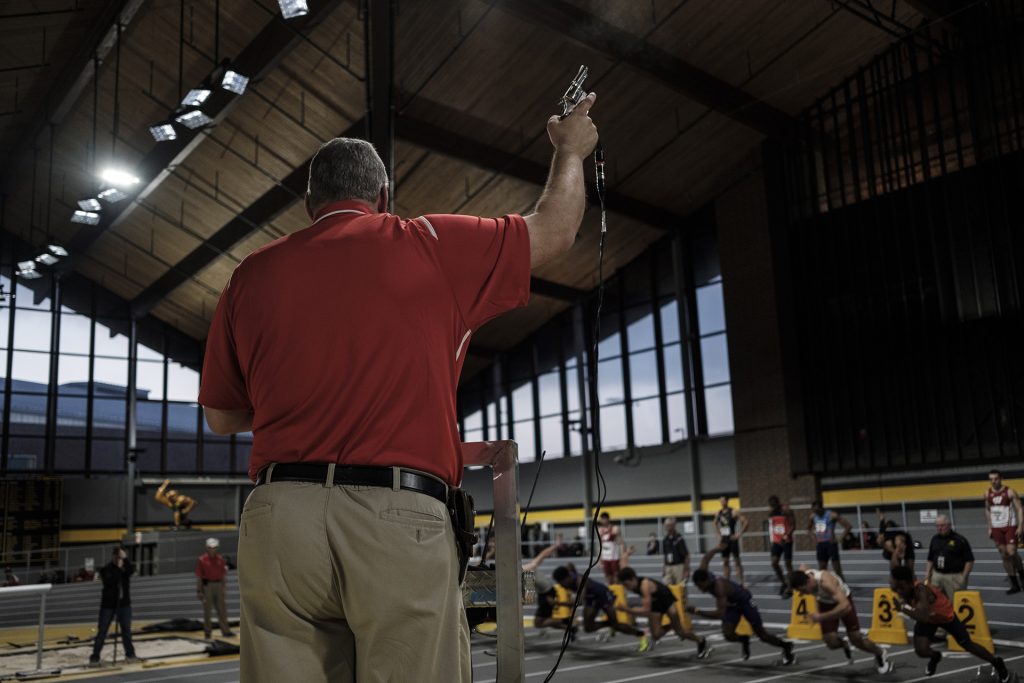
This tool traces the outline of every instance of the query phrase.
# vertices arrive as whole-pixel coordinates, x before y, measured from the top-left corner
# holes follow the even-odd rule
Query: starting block
[[[797,591],[793,594],[790,625],[787,630],[787,637],[793,639],[823,641],[823,636],[820,624],[811,621],[810,616],[818,611],[816,600],[815,596],[802,594]]]
[[[874,590],[871,627],[868,634],[869,639],[876,643],[899,645],[905,645],[909,643],[905,625],[895,602],[895,593],[889,588],[881,587]]]
[[[627,600],[625,587],[621,584],[613,584],[608,587],[614,593],[615,597],[614,605],[616,609],[616,618],[619,623],[624,623],[632,626],[635,622],[635,616],[624,609],[628,605]]]
[[[686,599],[685,584],[671,584],[667,586],[676,598],[676,605],[680,620],[686,630],[692,630],[692,621],[691,617],[685,610]],[[666,614],[662,621],[663,625],[670,626],[670,619]]]
[[[971,640],[984,648],[991,653],[995,652],[994,645],[979,591],[956,591],[953,602],[955,614],[966,627],[970,634]],[[947,642],[950,651],[964,651],[950,635]]]
[[[554,607],[552,611],[552,617],[556,619],[568,619],[571,615],[572,609],[564,604],[572,604],[572,595],[567,589],[556,583],[554,586],[556,594],[556,600],[559,604]]]

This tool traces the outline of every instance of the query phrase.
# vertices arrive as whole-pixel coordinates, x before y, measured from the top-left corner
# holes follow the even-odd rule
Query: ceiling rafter
[[[139,202],[154,192],[172,173],[173,169],[185,162],[188,157],[206,138],[202,129],[193,131],[180,129],[176,140],[156,143],[136,167],[136,173],[142,180],[138,188],[131,191],[129,197],[116,204],[106,207],[102,213],[100,224],[92,229],[79,231],[69,245],[71,256],[65,262],[65,268],[73,268],[77,256],[86,252],[100,235],[123,222],[132,212]],[[311,29],[325,19],[341,4],[341,0],[325,0],[318,4],[315,11],[290,23],[276,14],[259,33],[232,61],[232,68],[254,80],[263,79],[295,47],[303,40],[302,31]],[[241,99],[237,96],[217,87],[204,104],[203,110],[216,124],[225,119]]]
[[[484,0],[523,20],[569,37],[613,60],[622,62],[644,73],[692,100],[710,108],[743,125],[771,137],[786,138],[795,128],[794,119],[781,110],[655,46],[645,40],[563,0]]]
[[[251,204],[140,293],[132,302],[132,311],[138,315],[146,314],[172,291],[185,282],[196,277],[200,271],[241,241],[288,208],[306,193],[308,159]],[[408,116],[401,116],[397,122],[397,136],[404,141],[487,169],[542,186],[547,176],[548,167],[448,130]],[[691,222],[685,217],[609,190],[606,199],[607,209],[629,216],[665,231],[681,228]],[[571,303],[580,300],[587,292],[534,277],[530,290],[539,295]],[[341,137],[364,137],[366,119],[360,119],[342,133]]]
[[[97,61],[101,64],[116,42],[119,22],[122,31],[134,18],[146,0],[109,0],[99,13],[98,18],[65,68],[54,80],[41,105],[30,118],[31,129],[21,137],[21,142],[11,153],[4,166],[5,171],[0,178],[0,188],[9,192],[11,182],[19,176],[25,164],[30,162],[30,153],[37,139],[47,126],[60,124],[88,85],[95,76]]]

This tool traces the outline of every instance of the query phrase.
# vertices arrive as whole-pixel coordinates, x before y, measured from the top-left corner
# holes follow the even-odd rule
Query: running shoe
[[[707,659],[713,651],[713,648],[709,640],[705,636],[698,644],[697,659]]]
[[[613,631],[610,629],[603,629],[597,632],[596,639],[599,643],[604,643],[611,639],[613,635]]]
[[[745,638],[741,640],[741,645],[742,657],[743,661],[748,661],[751,655],[750,642],[750,638]]]
[[[793,642],[784,642],[783,647],[783,657],[781,661],[781,665],[786,666],[791,666],[795,664],[797,659],[794,650]]]
[[[888,659],[887,651],[883,649],[880,655],[876,655],[875,658],[877,670],[879,674],[887,674],[894,670],[894,663]]]
[[[644,653],[649,651],[653,649],[656,641],[648,634],[644,634],[640,639],[638,650],[639,652]]]
[[[845,658],[848,665],[852,665],[854,663],[853,654],[849,645],[844,640],[843,645],[843,649]]]
[[[1008,683],[1011,679],[1011,673],[1006,666],[1004,661],[1000,656],[993,659],[993,667],[998,674],[1000,683]]]
[[[936,672],[938,666],[943,657],[942,652],[934,652],[931,656],[926,667],[925,672],[926,676],[933,676]]]

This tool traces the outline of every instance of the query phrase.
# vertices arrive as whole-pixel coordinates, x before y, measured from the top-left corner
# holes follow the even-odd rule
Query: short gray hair
[[[376,203],[381,188],[388,184],[386,169],[379,155],[371,143],[356,138],[334,138],[321,146],[310,162],[308,188],[310,206],[315,210],[330,202],[351,199],[366,201],[372,205]]]

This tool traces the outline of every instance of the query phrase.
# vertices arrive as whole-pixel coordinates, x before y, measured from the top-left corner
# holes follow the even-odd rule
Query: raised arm
[[[749,521],[748,517],[744,514],[740,513],[738,516],[738,530],[735,536],[735,540],[739,540],[749,527]]]
[[[700,562],[700,569],[707,571],[710,565],[711,560],[720,552],[722,551],[724,544],[720,542],[718,546],[712,548],[705,553]]]
[[[543,562],[546,559],[556,552],[557,548],[557,544],[553,544],[543,550],[534,558],[528,562],[523,564],[522,569],[525,571],[536,571]]]
[[[588,114],[596,98],[596,93],[589,93],[566,118],[551,117],[547,124],[547,132],[555,149],[546,185],[533,213],[524,217],[529,231],[532,269],[542,265],[569,249],[573,244],[586,208],[583,161],[593,150],[598,140],[598,133]]]

